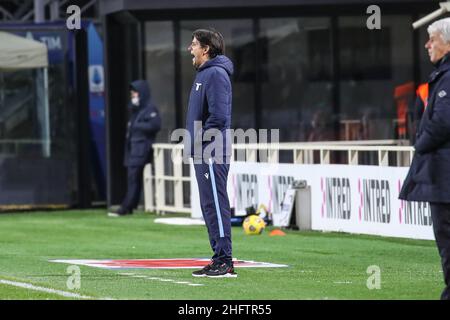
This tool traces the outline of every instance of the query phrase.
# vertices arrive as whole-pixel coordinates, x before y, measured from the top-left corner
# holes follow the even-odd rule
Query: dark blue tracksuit
[[[189,145],[185,145],[185,152],[193,158],[196,177],[198,185],[202,212],[208,231],[211,247],[214,253],[212,260],[222,263],[230,263],[232,259],[231,220],[231,213],[227,190],[227,181],[231,151],[231,141],[226,130],[231,128],[232,91],[230,77],[233,72],[233,64],[226,56],[220,55],[207,61],[199,68],[190,93],[186,125],[191,137]],[[222,147],[208,155],[202,153],[212,142],[202,142],[202,138],[209,129],[214,129],[222,134],[211,141],[220,143]],[[201,121],[201,126],[194,126],[195,121]]]
[[[435,65],[436,69],[429,78],[429,95],[428,104],[423,114],[416,134],[415,153],[408,173],[399,196],[400,199],[411,201],[425,201],[430,203],[434,234],[441,260],[445,284],[445,288],[441,295],[441,299],[450,300],[450,53],[448,53]]]
[[[138,106],[134,106],[130,103],[129,107],[131,111],[126,134],[124,157],[124,164],[127,168],[127,192],[119,210],[123,213],[132,212],[133,209],[137,207],[139,201],[142,188],[143,175],[143,170],[146,164],[152,162],[152,145],[161,126],[161,119],[158,111],[151,101],[150,89],[148,83],[144,80],[138,80],[130,83],[130,89],[138,92],[140,101]]]

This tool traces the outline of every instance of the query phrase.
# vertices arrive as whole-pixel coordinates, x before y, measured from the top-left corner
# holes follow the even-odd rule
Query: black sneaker
[[[211,260],[210,263],[201,269],[199,270],[193,271],[192,274],[193,277],[204,277],[206,276],[206,272],[210,270],[213,266],[215,261]]]
[[[234,267],[232,263],[222,263],[220,264],[214,264],[210,269],[205,272],[205,276],[207,277],[216,278],[233,278],[237,277],[237,273],[234,272]]]
[[[132,214],[132,211],[127,210],[120,208],[116,211],[111,211],[106,214],[110,217],[118,217]]]

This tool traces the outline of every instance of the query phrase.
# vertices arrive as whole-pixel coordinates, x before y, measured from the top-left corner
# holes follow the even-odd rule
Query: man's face
[[[188,49],[193,57],[192,60],[193,65],[195,68],[199,68],[203,63],[207,61],[209,56],[208,55],[209,48],[208,46],[204,47],[201,47],[200,42],[194,37]]]
[[[428,51],[429,57],[431,62],[434,63],[438,62],[446,53],[450,52],[450,45],[449,43],[445,43],[441,36],[441,32],[434,32],[429,35],[429,40],[426,42],[425,47]]]
[[[138,107],[140,102],[139,99],[139,93],[137,91],[131,90],[130,89],[130,94],[131,100],[130,98],[132,106],[137,107]]]
[[[131,99],[135,98],[139,98],[139,93],[137,91],[131,90],[130,91],[130,95]]]

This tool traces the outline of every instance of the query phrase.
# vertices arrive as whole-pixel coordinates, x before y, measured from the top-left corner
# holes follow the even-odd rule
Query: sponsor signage
[[[228,191],[231,207],[233,207],[236,215],[245,215],[245,209],[251,206],[255,208],[264,205],[273,216],[282,213],[284,195],[295,180],[306,180],[311,189],[311,218],[313,230],[345,232],[397,237],[434,240],[429,204],[422,202],[410,202],[399,200],[398,195],[407,172],[408,167],[353,166],[347,165],[316,165],[233,162],[230,166],[230,171],[228,181]],[[201,212],[195,175],[191,182],[192,197],[191,201],[193,217],[202,217]]]

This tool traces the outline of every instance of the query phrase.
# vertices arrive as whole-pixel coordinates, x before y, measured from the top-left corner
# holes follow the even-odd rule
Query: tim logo
[[[202,84],[203,83],[196,83],[196,91],[199,91],[199,89]]]

